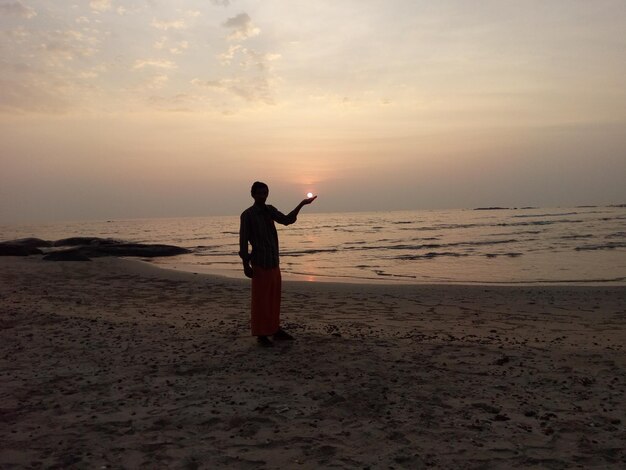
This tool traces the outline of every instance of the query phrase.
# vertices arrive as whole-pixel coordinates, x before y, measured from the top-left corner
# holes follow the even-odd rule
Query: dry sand
[[[90,262],[45,262],[37,257],[0,259],[0,468],[428,468],[624,468],[626,464],[626,287],[375,286],[301,283],[285,283],[283,299],[283,324],[298,340],[266,349],[257,347],[248,330],[249,282],[162,270],[137,261],[101,258]]]

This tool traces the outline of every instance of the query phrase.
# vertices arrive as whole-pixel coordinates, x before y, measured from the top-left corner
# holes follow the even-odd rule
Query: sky
[[[320,196],[306,211],[317,212],[463,208],[482,206],[564,206],[626,203],[626,2],[622,0],[341,0],[90,0],[76,1],[0,0],[0,223],[147,217],[175,217],[237,214],[252,203],[248,190],[255,179],[270,184],[269,202],[288,212],[310,191]]]

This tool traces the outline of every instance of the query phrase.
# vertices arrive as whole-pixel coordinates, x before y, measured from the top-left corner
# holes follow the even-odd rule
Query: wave
[[[430,231],[439,230],[450,230],[470,228],[478,227],[482,227],[493,226],[492,224],[477,223],[475,224],[440,224],[431,226],[411,227],[405,227],[398,229],[401,230]]]
[[[527,230],[515,231],[504,233],[489,233],[484,235],[484,236],[493,237],[512,236],[525,235],[529,234],[536,235],[545,232],[545,229],[541,230]]]
[[[595,236],[591,234],[587,234],[583,235],[564,235],[558,238],[561,239],[583,239],[592,238]]]
[[[385,245],[381,245],[345,247],[344,249],[349,250],[412,250],[435,249],[451,247],[476,246],[487,246],[517,243],[521,242],[517,239],[507,239],[505,240],[468,241],[466,242],[438,243],[422,244],[407,244]]]
[[[512,252],[508,253],[488,253],[484,255],[485,257],[490,258],[495,258],[501,256],[505,256],[513,258],[522,256],[524,254],[517,252]]]
[[[462,257],[469,256],[465,254],[453,252],[430,252],[423,255],[402,255],[395,257],[395,259],[407,261],[413,260],[428,259],[433,259],[439,257]]]
[[[379,276],[385,277],[406,278],[411,279],[415,279],[418,277],[414,275],[406,275],[389,273],[382,270],[374,270],[375,274]]]
[[[591,245],[586,245],[580,246],[575,248],[576,251],[583,251],[606,250],[612,250],[618,248],[626,248],[626,242],[610,242],[605,244]]]
[[[622,232],[617,232],[609,234],[605,236],[606,239],[619,238],[626,238],[626,232],[624,232],[620,231]]]
[[[541,217],[556,217],[560,216],[577,215],[581,213],[579,212],[567,212],[563,213],[555,213],[533,214],[529,214],[517,215],[511,216],[514,218],[520,218]]]
[[[562,223],[581,223],[585,220],[575,219],[564,219],[562,220],[553,220],[537,221],[523,222],[503,223],[495,224],[495,226],[533,226],[552,225]]]
[[[584,220],[578,219],[564,219],[560,220],[543,220],[519,222],[504,222],[492,224],[482,223],[456,224],[441,224],[429,226],[413,227],[407,227],[399,228],[399,230],[430,231],[441,230],[454,230],[471,228],[494,227],[507,227],[530,226],[542,226],[558,224],[579,223],[585,222]],[[603,221],[619,219],[619,217],[614,218],[602,218]]]
[[[312,249],[308,250],[290,251],[281,251],[281,256],[285,256],[298,257],[307,255],[311,254],[326,253],[334,253],[340,251],[338,248],[334,248],[330,249]]]

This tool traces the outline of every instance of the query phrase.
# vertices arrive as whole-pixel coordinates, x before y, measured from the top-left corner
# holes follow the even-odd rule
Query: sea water
[[[626,284],[626,207],[578,207],[574,208],[540,208],[481,210],[436,210],[315,214],[302,212],[296,224],[285,227],[278,225],[281,253],[281,269],[284,278],[317,281],[420,283],[547,284],[558,283],[607,284]],[[239,216],[214,216],[208,217],[115,220],[12,226],[0,226],[0,239],[5,240],[33,236],[53,240],[71,236],[90,236],[107,237],[143,243],[172,244],[189,248],[192,253],[173,257],[153,259],[152,263],[164,267],[243,278],[239,256]]]

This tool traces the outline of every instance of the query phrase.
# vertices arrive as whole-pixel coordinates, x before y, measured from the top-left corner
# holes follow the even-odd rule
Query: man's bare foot
[[[273,336],[274,341],[275,340],[294,340],[294,337],[289,334],[282,329],[279,329]]]
[[[273,347],[274,345],[272,341],[266,336],[258,336],[257,339],[259,346],[266,347]]]

